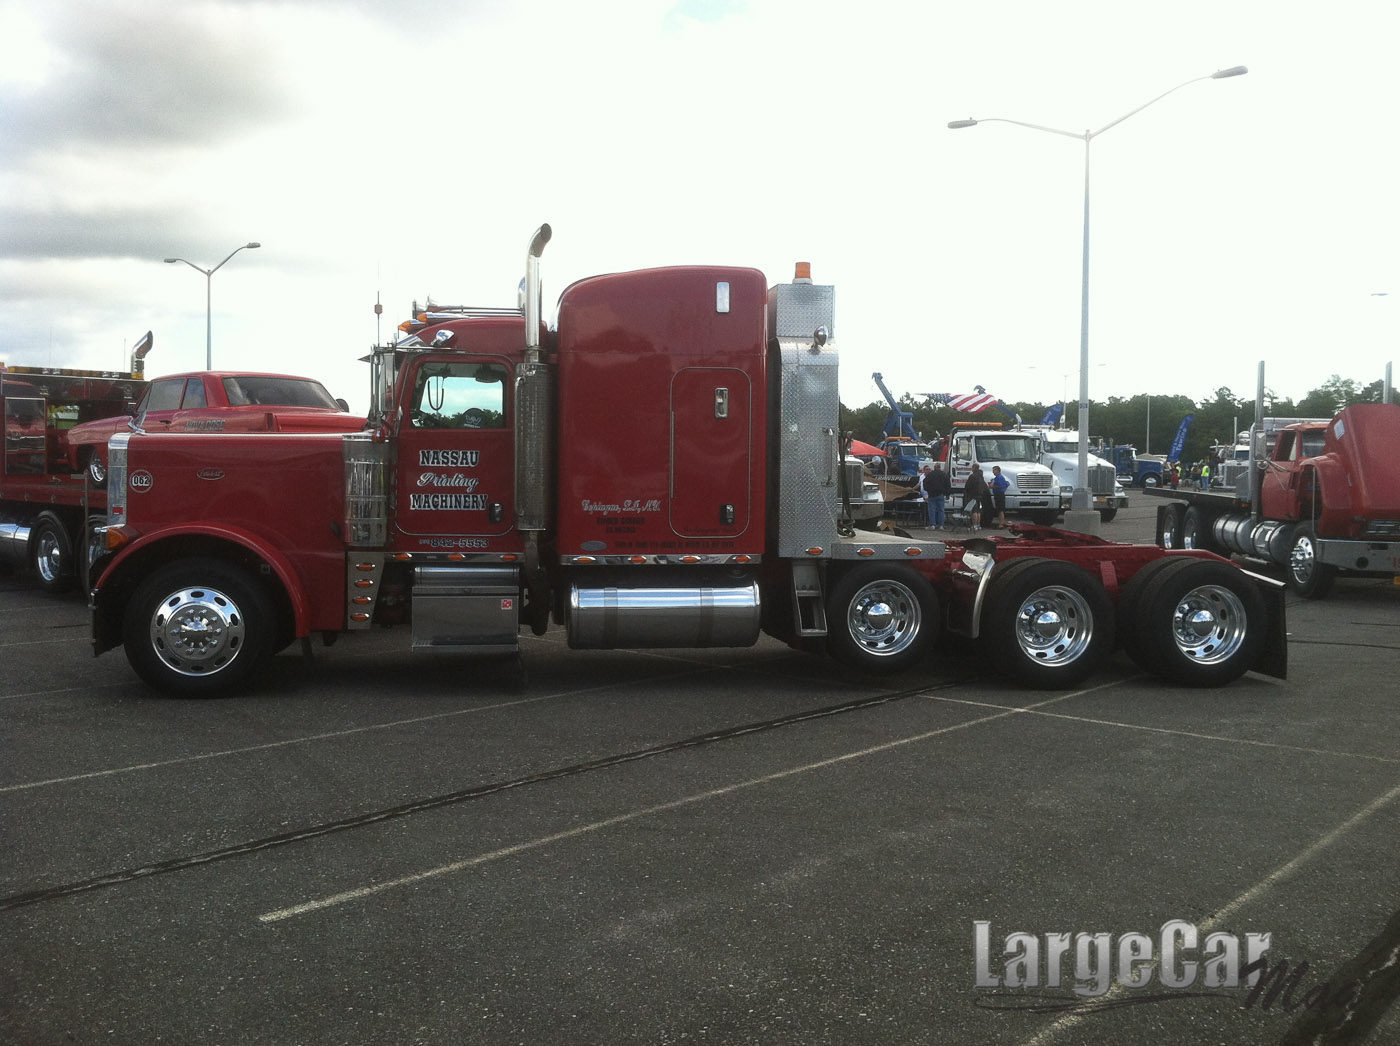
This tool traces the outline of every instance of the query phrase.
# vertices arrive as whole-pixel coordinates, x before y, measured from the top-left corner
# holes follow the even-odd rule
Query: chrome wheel
[[[1288,582],[1293,589],[1306,598],[1317,599],[1325,597],[1330,590],[1337,576],[1337,567],[1321,561],[1314,524],[1307,522],[1296,524],[1288,557]]]
[[[1171,620],[1171,631],[1178,650],[1186,657],[1204,665],[1227,661],[1240,650],[1248,630],[1248,617],[1243,603],[1234,591],[1215,585],[1203,585],[1186,592],[1179,600]]]
[[[1316,551],[1310,534],[1302,533],[1297,536],[1290,553],[1289,562],[1290,573],[1299,588],[1306,588],[1313,579],[1317,569]]]
[[[103,487],[107,479],[107,466],[95,449],[88,460],[87,469],[88,475],[94,486]]]
[[[181,675],[202,676],[222,670],[238,656],[245,639],[245,621],[238,607],[229,596],[213,588],[193,587],[178,590],[156,605],[150,619],[149,636],[151,649],[168,668]]]
[[[34,566],[41,582],[46,587],[58,585],[63,577],[65,553],[62,540],[52,529],[45,528],[38,537],[35,548]]]
[[[29,562],[33,569],[36,581],[43,590],[52,593],[63,591],[72,585],[74,578],[73,566],[75,562],[70,538],[64,523],[58,518],[48,513],[42,513],[35,522],[29,549]]]
[[[853,643],[866,653],[876,657],[888,657],[902,653],[918,641],[921,634],[923,619],[921,606],[913,591],[901,582],[891,579],[880,579],[861,587],[847,605],[846,628]]]
[[[1085,598],[1073,589],[1060,586],[1048,586],[1034,591],[1024,598],[1016,613],[1014,628],[1017,645],[1024,656],[1042,665],[1051,666],[1068,664],[1078,660],[1091,645],[1094,637],[1094,621],[1093,614]]]

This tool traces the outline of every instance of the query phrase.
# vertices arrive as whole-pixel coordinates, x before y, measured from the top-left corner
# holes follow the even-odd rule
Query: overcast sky
[[[1394,140],[1400,85],[1400,3],[1195,2],[735,0],[285,0],[276,3],[139,0],[0,0],[0,359],[11,364],[120,368],[146,329],[156,336],[148,376],[204,366],[206,277],[168,255],[208,267],[252,239],[212,280],[214,366],[313,374],[361,411],[369,400],[365,350],[429,296],[443,304],[513,305],[531,232],[547,220],[555,234],[541,261],[548,309],[568,282],[595,273],[686,262],[757,266],[775,283],[790,280],[795,260],[811,261],[816,282],[835,283],[843,400],[856,407],[880,398],[870,373],[880,371],[894,394],[985,389],[1008,400],[1053,402],[1078,385],[1084,143],[999,122],[949,131],[950,119],[1002,117],[1078,132],[1098,129],[1179,83],[1242,63],[1249,75],[1191,84],[1092,140],[1091,396],[1155,393],[1207,397],[1222,385],[1252,399],[1258,360],[1277,394],[1297,399],[1335,373],[1367,384],[1400,354],[1400,159]]]

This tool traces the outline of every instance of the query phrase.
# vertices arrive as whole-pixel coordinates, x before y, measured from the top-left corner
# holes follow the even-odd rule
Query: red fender
[[[292,609],[296,636],[300,638],[309,634],[309,603],[305,583],[286,556],[254,533],[240,527],[203,523],[165,527],[150,535],[139,537],[124,545],[103,571],[93,589],[94,606],[104,589],[123,575],[125,567],[155,546],[173,538],[195,536],[212,538],[247,550],[267,563],[286,591]]]

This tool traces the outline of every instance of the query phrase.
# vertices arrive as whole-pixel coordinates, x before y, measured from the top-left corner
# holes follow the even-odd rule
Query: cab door
[[[748,375],[741,370],[725,368],[685,368],[673,378],[671,401],[672,457],[671,527],[681,537],[733,537],[746,531],[751,514],[750,487],[752,481],[750,387]]]
[[[399,449],[394,482],[396,545],[407,550],[484,551],[513,551],[509,536],[514,534],[514,460],[510,411],[511,367],[504,357],[475,355],[464,357],[425,357],[412,362],[404,386],[412,390],[398,420]]]

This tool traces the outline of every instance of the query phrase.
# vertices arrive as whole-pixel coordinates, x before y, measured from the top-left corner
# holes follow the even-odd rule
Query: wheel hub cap
[[[188,675],[204,675],[224,667],[236,657],[244,638],[244,621],[236,605],[226,596],[215,590],[204,588],[191,588],[174,593],[157,607],[152,617],[150,633],[153,648],[165,663],[177,672]]]
[[[1222,586],[1206,585],[1189,591],[1179,600],[1173,616],[1172,627],[1174,641],[1183,655],[1203,663],[1214,663],[1227,660],[1237,652],[1245,641],[1248,627],[1244,605],[1235,593]]]
[[[1022,603],[1017,616],[1016,632],[1018,645],[1022,653],[1030,659],[1049,665],[1067,664],[1077,660],[1091,645],[1093,638],[1092,614],[1084,597],[1070,587],[1050,586],[1031,593]]]
[[[921,623],[921,612],[917,597],[902,584],[892,581],[883,581],[866,586],[850,603],[847,618],[847,628],[852,639],[868,652],[877,655],[889,655],[902,652],[918,639]]]

